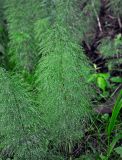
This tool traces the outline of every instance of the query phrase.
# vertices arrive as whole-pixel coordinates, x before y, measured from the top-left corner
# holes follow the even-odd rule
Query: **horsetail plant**
[[[41,124],[39,116],[37,113],[37,109],[28,90],[27,87],[20,78],[16,75],[12,75],[5,71],[4,69],[0,68],[0,134],[2,143],[2,147],[0,144],[0,151],[1,149],[0,157],[7,157],[9,158],[13,156],[15,160],[21,159],[31,160],[35,159],[36,160],[40,159],[41,156],[42,160],[44,155],[42,144],[42,138],[43,132],[41,129]]]
[[[63,147],[65,151],[65,153],[68,152],[69,158],[71,160],[72,158],[72,152],[73,146],[78,140],[82,138],[83,134],[83,129],[85,125],[85,119],[89,118],[91,113],[91,108],[90,110],[92,96],[94,92],[91,86],[86,83],[88,76],[91,71],[91,68],[88,61],[79,45],[75,42],[72,36],[71,31],[72,26],[69,26],[70,12],[74,14],[73,9],[73,5],[75,4],[73,0],[70,1],[66,0],[65,1],[57,0],[54,4],[53,19],[46,18],[42,19],[36,23],[35,27],[36,35],[39,46],[39,55],[41,55],[41,58],[37,66],[35,76],[35,82],[38,93],[38,99],[40,106],[40,111],[42,114],[42,118],[49,133],[49,137],[48,141],[51,142],[55,149],[56,150]]]

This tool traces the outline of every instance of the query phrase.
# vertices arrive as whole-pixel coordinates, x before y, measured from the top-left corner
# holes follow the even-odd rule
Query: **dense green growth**
[[[11,146],[13,149],[12,153],[13,152],[17,153],[14,155],[16,160],[17,159],[30,159],[28,160],[34,159],[38,159],[42,149],[38,146],[41,140],[42,132],[40,124],[40,119],[37,108],[35,105],[29,92],[25,87],[27,88],[27,85],[24,85],[24,84],[17,75],[12,75],[8,74],[5,70],[1,69],[0,70],[0,89],[1,87],[0,94],[0,123],[0,134],[2,138],[2,143],[1,147],[9,147],[2,153],[7,152],[9,152],[9,148],[11,151]],[[38,153],[38,158],[37,157],[36,152]]]
[[[114,63],[112,57],[121,53],[122,36],[121,35],[121,4],[120,0],[115,1],[89,0],[87,1],[73,0],[0,0],[0,160],[4,160],[8,158],[16,160],[73,160],[79,158],[79,160],[90,157],[89,148],[92,148],[90,142],[87,150],[86,145],[83,149],[81,143],[86,139],[89,139],[88,134],[92,134],[97,132],[103,132],[103,128],[95,127],[100,124],[94,116],[95,105],[106,101],[105,97],[110,98],[110,94],[116,90],[117,83],[112,82],[111,79],[117,80],[121,80],[121,76],[113,77],[113,71],[117,65],[121,65],[122,61],[118,61],[118,57]],[[103,17],[108,18],[105,14],[101,16],[101,9],[105,4],[109,9],[106,14],[113,12],[112,16],[116,16],[114,25],[117,24],[119,29],[114,36],[105,36],[109,25],[107,21],[103,23]],[[106,66],[108,73],[102,73],[99,69],[99,65],[95,60],[100,58],[106,59],[105,66],[100,67],[102,70]],[[107,160],[109,157],[101,155],[102,148],[97,152],[97,147],[92,150],[95,154],[95,159]],[[109,142],[106,148],[112,147]],[[104,151],[103,154],[106,155],[110,152]],[[107,92],[107,96],[102,95]],[[109,127],[112,123],[110,121]]]
[[[67,1],[55,3],[56,14],[54,18],[53,23],[49,28],[45,29],[45,32],[40,31],[41,25],[41,20],[39,25],[38,23],[36,29],[40,47],[39,46],[39,50],[42,55],[36,70],[36,83],[38,91],[38,97],[40,104],[40,111],[45,114],[41,116],[45,122],[45,125],[49,128],[51,136],[50,139],[57,145],[64,143],[66,146],[66,151],[68,146],[73,147],[73,143],[79,140],[82,136],[82,131],[85,122],[81,122],[86,116],[86,118],[90,116],[91,99],[94,91],[86,82],[87,78],[90,73],[90,66],[82,50],[75,42],[70,33],[70,29],[73,27],[68,24],[68,19],[71,19],[68,11],[73,8],[73,1]],[[45,23],[49,23],[49,22],[45,20]],[[81,53],[81,59],[79,57]]]
[[[36,45],[34,39],[34,31],[33,33],[34,27],[34,23],[37,19],[38,15],[36,14],[37,10],[39,15],[40,14],[39,9],[40,11],[39,4],[38,0],[31,2],[33,1],[25,1],[21,0],[17,2],[16,0],[7,1],[7,0],[5,2],[5,13],[8,24],[8,30],[10,42],[9,43],[9,51],[8,53],[10,57],[10,61],[13,69],[13,67],[18,70],[18,69],[22,72],[27,71],[25,72],[29,72],[29,73],[33,71],[33,68],[36,62],[37,57],[36,50]],[[33,5],[33,9],[31,8]]]

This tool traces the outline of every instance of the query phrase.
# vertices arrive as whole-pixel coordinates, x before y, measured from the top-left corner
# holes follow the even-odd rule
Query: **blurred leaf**
[[[107,80],[108,79],[110,78],[110,74],[108,73],[99,73],[99,76],[102,77]]]
[[[122,82],[122,78],[118,76],[119,77],[113,77],[110,79],[112,82],[121,83]]]
[[[107,133],[110,138],[111,133],[113,130],[114,129],[116,120],[121,108],[122,108],[122,90],[121,90],[117,99],[113,110],[112,115],[110,119],[109,125],[107,129]]]
[[[114,149],[116,153],[120,155],[121,159],[122,157],[122,146],[118,147]]]
[[[96,80],[97,76],[97,74],[93,74],[89,76],[91,77],[88,79],[88,82],[92,82]]]
[[[107,86],[107,83],[105,79],[102,77],[98,77],[97,80],[97,84],[100,89],[102,89],[102,91],[106,91],[105,90]]]
[[[121,139],[122,139],[122,133],[119,134],[114,137],[112,142],[109,146],[107,154],[107,159],[105,160],[109,160],[108,159],[110,156],[117,142]]]
[[[106,156],[102,155],[100,155],[101,160],[106,160]]]
[[[107,121],[109,118],[109,114],[105,113],[107,114],[102,115],[101,118],[102,120]]]

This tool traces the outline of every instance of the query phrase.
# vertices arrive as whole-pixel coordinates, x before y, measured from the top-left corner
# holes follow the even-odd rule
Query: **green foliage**
[[[3,7],[4,5],[4,1],[0,1],[0,66],[2,66],[6,67],[7,63],[6,65],[6,56],[5,54],[6,50],[7,42],[8,38],[7,40],[6,26],[4,20],[5,22],[4,15],[4,11]]]
[[[89,63],[82,50],[75,42],[70,33],[70,29],[73,27],[68,25],[68,19],[70,15],[69,12],[75,2],[66,0],[64,1],[55,1],[55,9],[56,15],[55,13],[53,24],[50,24],[50,20],[46,19],[38,21],[36,25],[36,37],[38,38],[39,48],[39,52],[42,56],[37,67],[35,76],[35,80],[36,86],[38,93],[38,100],[40,103],[40,111],[42,114],[42,119],[44,120],[46,128],[49,130],[49,140],[51,140],[55,146],[61,146],[62,144],[66,147],[65,151],[69,152],[69,144],[72,151],[73,143],[81,138],[83,134],[83,130],[85,123],[85,118],[89,118],[91,113],[90,111],[91,101],[94,95],[94,91],[91,86],[86,83],[86,81],[91,70]],[[42,23],[43,25],[43,30],[42,27]]]
[[[110,6],[115,15],[122,16],[122,11],[121,7],[122,5],[122,1],[120,0],[111,0],[110,2]]]
[[[25,1],[21,0],[17,2],[16,0],[6,0],[5,3],[5,13],[7,20],[8,24],[9,40],[10,38],[9,47],[9,51],[10,61],[11,67],[13,64],[13,68],[14,68],[20,71],[32,72],[35,65],[36,59],[37,61],[36,50],[36,45],[35,43],[33,31],[34,27],[34,22],[37,20],[39,15],[40,15],[40,4],[38,0],[31,1]],[[33,5],[33,9],[32,7]]]
[[[116,153],[120,155],[120,158],[122,158],[122,147],[121,146],[114,149]]]
[[[102,158],[104,160],[108,160],[111,155],[111,154],[113,151],[115,147],[115,146],[120,139],[122,139],[122,135],[121,130],[118,134],[117,132],[116,134],[113,138],[112,133],[113,131],[116,125],[115,126],[117,119],[117,118],[120,112],[120,110],[122,107],[122,90],[121,90],[114,106],[111,118],[110,119],[109,123],[107,127],[108,143],[107,155]],[[112,140],[110,139],[112,136]]]
[[[122,42],[122,38],[121,34],[118,34],[114,39],[106,38],[102,40],[100,45],[99,48],[101,54],[106,58],[108,58],[108,64],[107,64],[110,71],[115,69],[115,66],[122,63],[122,61],[121,57],[118,56],[121,54],[122,50],[121,46]],[[113,59],[112,57],[113,55]],[[115,57],[117,58],[114,58]]]
[[[107,156],[105,156],[103,160],[108,160],[111,155],[111,153],[112,153],[114,149],[116,144],[117,144],[118,141],[122,139],[122,133],[118,133],[120,134],[116,134],[111,143],[109,144],[107,152]]]
[[[82,8],[82,7],[85,2],[83,0],[81,3],[81,19],[82,21],[80,25],[81,25],[81,30],[82,36],[84,39],[85,40],[91,43],[91,41],[97,27],[96,24],[99,24],[97,23],[98,19],[98,15],[100,10],[100,6],[101,4],[100,0],[89,0],[85,3],[87,4]]]
[[[3,150],[3,154],[4,156],[4,152],[8,152],[8,154],[12,151],[15,155],[14,154],[15,159],[24,159],[29,160],[38,159],[42,156],[43,158],[44,154],[44,152],[42,155],[42,149],[41,138],[43,134],[42,134],[39,116],[37,113],[38,112],[36,106],[35,106],[31,96],[26,87],[20,79],[20,77],[8,74],[5,70],[1,69],[0,70],[0,123],[0,135],[3,136],[1,149]]]
[[[111,119],[110,120],[109,125],[107,131],[109,139],[110,137],[110,136],[115,126],[116,120],[121,108],[122,108],[122,90],[121,90],[118,97],[116,101],[116,103],[113,110]]]
[[[112,77],[110,80],[115,83],[122,83],[122,78],[118,76],[116,77]]]
[[[94,73],[96,74],[91,74],[88,80],[88,82],[95,82],[95,83],[98,87],[98,88],[102,90],[102,94],[101,95],[102,97],[106,97],[108,95],[108,91],[107,91],[110,86],[109,82],[110,74],[108,73]]]
[[[119,34],[113,39],[111,39],[108,37],[102,40],[100,45],[99,48],[99,49],[101,53],[104,57],[114,56],[114,55],[119,53],[117,52],[121,52],[121,48],[122,38],[121,34]]]
[[[78,159],[99,159],[108,160],[117,143],[122,137],[121,132],[114,132],[114,128],[116,128],[116,121],[121,108],[122,101],[120,93],[114,108],[107,130],[108,138],[109,142],[107,146],[106,156],[102,156],[106,153],[101,152],[100,145],[94,149],[94,145],[98,144],[101,137],[102,143],[107,144],[103,139],[103,125],[96,129],[99,130],[99,139],[94,128],[94,124],[89,127],[90,119],[94,123],[92,117],[92,102],[96,103],[97,99],[101,103],[103,99],[108,98],[112,92],[118,84],[122,83],[122,79],[119,75],[111,76],[112,72],[116,66],[122,63],[121,57],[117,58],[122,50],[121,46],[122,40],[121,34],[116,35],[115,38],[103,38],[98,48],[93,48],[92,44],[104,35],[104,30],[113,33],[114,28],[109,30],[109,26],[106,26],[109,20],[117,16],[112,24],[113,26],[117,19],[121,29],[121,17],[122,13],[120,8],[121,4],[120,0],[103,1],[98,0],[30,0],[0,0],[0,67],[0,93],[0,159],[10,159],[10,157],[16,160],[64,160],[68,159],[71,160],[75,159],[75,153],[79,148],[85,150]],[[109,70],[108,73],[96,73],[92,66],[99,72],[99,68],[96,68],[97,64],[92,64],[87,58],[82,47],[77,44],[82,43],[84,40],[87,46],[84,51],[93,52],[93,57],[96,58],[98,49],[102,55],[106,59]],[[110,116],[103,114],[97,125],[102,122],[105,126]],[[95,95],[94,84],[100,93],[100,97]],[[121,156],[121,146],[114,150]],[[79,144],[86,138],[88,141],[88,150],[86,143]],[[101,7],[105,8],[105,15],[101,15]],[[113,131],[116,138],[112,138]],[[92,143],[92,139],[98,138]],[[29,82],[29,86],[24,82]],[[111,8],[108,9],[108,3]],[[115,33],[119,33],[118,29]],[[114,13],[111,15],[111,10]],[[103,105],[106,104],[107,100]]]

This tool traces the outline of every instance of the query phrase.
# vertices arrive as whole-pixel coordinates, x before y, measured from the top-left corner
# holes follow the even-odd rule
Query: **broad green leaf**
[[[102,77],[98,77],[97,79],[97,83],[98,87],[104,91],[105,91],[106,87],[107,87],[107,83],[105,79]]]
[[[113,77],[109,80],[113,81],[111,82],[122,83],[122,78],[118,76],[119,77]]]

